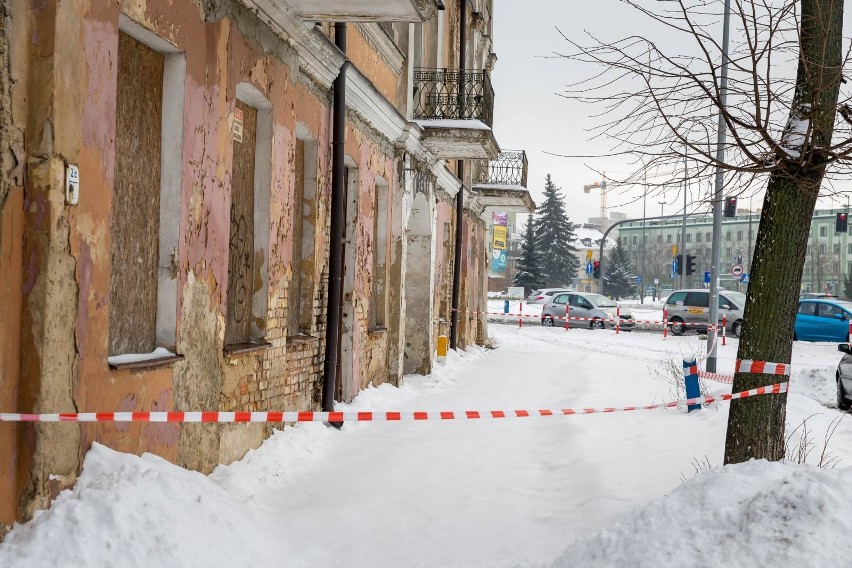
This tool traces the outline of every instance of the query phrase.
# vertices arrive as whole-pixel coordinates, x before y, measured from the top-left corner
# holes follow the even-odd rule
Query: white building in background
[[[601,243],[603,239],[603,235],[596,225],[589,223],[584,224],[576,224],[573,231],[577,237],[574,245],[577,249],[576,255],[580,262],[580,267],[578,274],[573,283],[573,289],[588,292],[598,291],[598,282],[586,270],[587,262],[594,262],[600,258]],[[604,254],[617,246],[617,240],[608,236],[603,244]]]

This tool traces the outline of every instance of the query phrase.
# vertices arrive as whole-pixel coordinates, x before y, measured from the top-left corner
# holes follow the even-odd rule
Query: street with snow
[[[729,402],[715,403],[687,415],[685,407],[596,414],[521,418],[347,423],[339,430],[315,422],[284,428],[238,462],[218,467],[210,476],[184,470],[148,453],[139,457],[95,445],[86,457],[80,481],[31,522],[16,526],[0,547],[0,566],[7,568],[41,566],[212,566],[268,564],[311,567],[460,567],[730,565],[839,566],[852,519],[848,503],[852,492],[852,420],[834,405],[834,372],[839,356],[835,343],[795,343],[787,420],[790,452],[797,448],[807,430],[808,464],[755,462],[721,467]],[[403,387],[369,388],[338,410],[412,411],[427,410],[599,409],[667,402],[683,397],[678,370],[685,355],[703,356],[706,342],[694,333],[664,339],[659,332],[545,328],[535,322],[495,321],[488,327],[494,348],[453,353],[428,376],[407,376]],[[738,340],[729,338],[719,352],[719,372],[732,373]],[[730,385],[703,380],[703,394],[730,393]],[[69,425],[54,423],[44,427],[61,429]]]

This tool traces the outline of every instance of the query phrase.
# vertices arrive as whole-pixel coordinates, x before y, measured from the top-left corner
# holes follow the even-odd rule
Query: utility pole
[[[646,283],[645,264],[646,251],[647,247],[646,230],[646,208],[647,186],[647,173],[643,162],[643,175],[644,179],[643,184],[643,208],[642,231],[642,247],[641,270],[640,295],[640,304],[644,304],[645,291],[647,287]]]
[[[680,275],[680,289],[686,288],[686,284],[687,250],[686,244],[687,224],[687,205],[688,197],[687,174],[687,161],[686,148],[685,146],[684,160],[683,209],[680,251],[681,258]]]
[[[719,317],[719,289],[723,192],[724,176],[721,167],[717,166],[715,185],[713,216],[713,236],[711,252],[711,271],[709,316],[712,324],[717,326]],[[716,160],[720,164],[724,161],[726,134],[724,111],[726,106],[728,71],[728,53],[730,30],[730,0],[724,0],[724,11],[722,47],[722,59],[720,75],[719,104],[719,112],[717,128],[717,137]],[[716,372],[717,352],[717,343],[713,334],[707,333],[707,355],[706,368],[708,372]]]

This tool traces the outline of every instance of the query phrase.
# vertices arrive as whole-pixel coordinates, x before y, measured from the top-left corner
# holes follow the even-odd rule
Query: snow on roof
[[[578,238],[574,245],[580,248],[599,248],[601,239],[603,238],[603,234],[597,229],[593,227],[585,225],[575,225],[574,232]],[[614,248],[617,244],[615,240],[607,237],[606,241],[605,248]],[[583,241],[588,239],[588,245]]]
[[[422,119],[413,121],[423,128],[456,128],[480,130],[491,130],[491,128],[479,120],[444,119]]]

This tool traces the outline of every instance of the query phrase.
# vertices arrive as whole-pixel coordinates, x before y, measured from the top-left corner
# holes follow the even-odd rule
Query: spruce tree
[[[610,252],[606,265],[606,273],[604,279],[606,292],[615,299],[619,299],[631,295],[634,289],[634,278],[629,253],[623,246],[620,240],[617,240],[617,247]]]
[[[534,221],[531,215],[527,222],[525,234],[521,249],[521,253],[516,266],[516,272],[513,276],[512,281],[517,286],[523,286],[526,294],[536,289],[544,287],[543,281],[541,275],[540,256],[537,251],[536,247],[534,231]]]
[[[547,174],[544,192],[546,197],[538,209],[534,228],[536,248],[541,260],[541,275],[546,287],[570,286],[577,275],[580,264],[577,254],[578,250],[574,245],[576,235],[573,230],[573,225],[566,215],[562,194]]]

